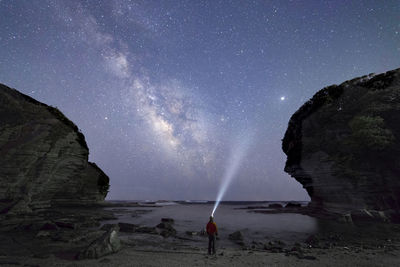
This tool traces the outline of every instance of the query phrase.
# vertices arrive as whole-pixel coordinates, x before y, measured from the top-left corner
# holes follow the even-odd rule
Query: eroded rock
[[[108,192],[109,178],[93,163],[88,162],[89,151],[84,136],[79,130],[77,126],[67,118],[56,108],[51,107],[39,102],[32,98],[6,86],[0,84],[0,214],[27,214],[67,205],[91,205],[103,200]]]
[[[111,228],[99,238],[92,242],[88,247],[78,254],[78,259],[96,259],[116,252],[120,250],[121,246],[120,240],[118,236],[119,227],[115,225],[115,226]]]
[[[318,92],[291,117],[282,145],[283,150],[287,156],[285,171],[301,183],[311,197],[311,207],[331,213],[336,214],[340,217],[344,214],[351,214],[351,219],[383,220],[400,221],[400,161],[400,69],[381,74],[364,76],[340,84],[327,87]]]

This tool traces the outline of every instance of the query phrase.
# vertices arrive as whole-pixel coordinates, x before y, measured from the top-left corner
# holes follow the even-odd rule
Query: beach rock
[[[103,201],[108,191],[109,179],[105,173],[93,163],[88,162],[89,151],[84,136],[75,124],[63,115],[57,108],[51,107],[4,85],[0,84],[0,210],[0,214],[21,214],[32,213],[67,205],[90,205]]]
[[[161,223],[156,226],[157,229],[158,227],[161,231],[160,230],[160,235],[164,237],[175,236],[176,234],[176,230],[172,227],[170,223],[161,222]]]
[[[186,231],[186,233],[185,231],[186,235],[193,236],[199,235],[199,233],[195,231]]]
[[[294,256],[300,259],[304,257],[303,253],[299,251],[289,251],[284,255],[289,256]]]
[[[139,226],[134,224],[128,223],[118,223],[120,233],[121,232],[125,232],[132,233],[136,231],[139,227]]]
[[[112,228],[116,226],[118,224],[105,224],[101,226],[100,229],[100,230],[107,231]],[[118,227],[120,227],[119,231],[122,232],[121,230],[121,226]]]
[[[268,207],[271,208],[282,208],[283,206],[281,204],[277,203],[272,203],[274,204],[269,204]]]
[[[388,214],[390,217],[389,213],[382,211],[370,210],[362,209],[360,210],[355,210],[351,211],[349,221],[361,221],[370,222],[374,221],[378,222],[383,221],[389,221]]]
[[[301,245],[301,244],[296,242],[292,248],[289,250],[293,252],[294,251],[301,252],[299,253],[304,253],[304,251]]]
[[[284,252],[285,248],[286,248],[286,244],[282,241],[278,240],[273,240],[275,241],[270,241],[264,245],[264,249],[267,250],[268,250],[274,253],[279,253]]]
[[[204,237],[207,236],[207,233],[205,229],[201,229],[199,232],[199,235]]]
[[[254,241],[254,239],[251,243],[251,248],[254,249],[263,249],[264,247],[264,243],[258,241]]]
[[[282,143],[282,148],[287,156],[285,171],[301,183],[311,197],[310,207],[340,217],[344,214],[351,214],[352,220],[383,220],[387,219],[393,222],[400,221],[400,181],[399,177],[400,167],[400,68],[378,75],[368,75],[325,88],[318,92],[295,113],[291,118]]]
[[[153,234],[157,234],[158,236],[159,232],[159,230],[158,232],[156,227],[140,226],[142,227],[138,227],[135,231],[135,232],[140,233]]]
[[[312,247],[316,248],[321,246],[319,244],[320,240],[320,239],[318,235],[310,235],[305,241],[305,243],[311,247]]]
[[[244,237],[241,231],[236,231],[234,232],[230,234],[229,234],[228,238],[232,241],[241,246],[244,246],[245,245],[244,241]]]
[[[162,217],[161,222],[164,223],[174,224],[174,219],[170,218],[163,218]]]
[[[240,231],[236,231],[230,234],[229,235],[229,239],[235,241],[243,241],[244,238],[242,232]]]
[[[286,204],[285,207],[286,208],[300,208],[301,206],[301,204],[300,203],[296,203],[290,202]]]
[[[119,229],[118,226],[114,226],[114,227],[110,229],[99,238],[94,241],[85,249],[78,254],[78,259],[96,259],[101,257],[107,255],[114,253],[120,250],[121,246],[120,240],[118,237],[118,233]]]

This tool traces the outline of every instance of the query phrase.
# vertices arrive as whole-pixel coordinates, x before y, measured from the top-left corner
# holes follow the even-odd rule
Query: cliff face
[[[400,68],[377,76],[369,75],[324,88],[318,92],[291,117],[282,145],[283,150],[287,156],[285,171],[301,183],[311,197],[311,206],[333,213],[350,214],[352,218],[363,217],[374,219],[387,219],[398,222],[400,211]]]
[[[8,213],[9,214],[28,213],[56,207],[62,205],[88,205],[103,200],[108,192],[109,182],[107,175],[93,163],[88,162],[88,156],[89,152],[83,135],[74,123],[69,120],[58,110],[37,101],[6,86],[0,84],[0,214]]]

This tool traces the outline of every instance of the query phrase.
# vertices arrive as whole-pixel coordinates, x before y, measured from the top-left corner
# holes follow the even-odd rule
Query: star
[[[293,179],[289,179],[283,168],[284,160],[280,144],[291,115],[322,87],[372,72],[379,73],[398,67],[400,29],[398,23],[399,6],[388,1],[352,1],[351,5],[334,5],[312,1],[295,6],[287,1],[250,1],[244,6],[238,1],[163,1],[162,5],[155,1],[88,1],[84,0],[32,1],[0,1],[0,21],[0,82],[13,87],[49,105],[56,106],[84,132],[91,152],[89,158],[106,171],[111,181],[109,199],[205,199],[214,200],[227,164],[242,138],[243,131],[249,129],[255,131],[250,148],[226,197],[233,200],[288,199],[307,199],[307,192]],[[328,21],[326,14],[334,14]],[[41,67],[33,68],[39,61]]]

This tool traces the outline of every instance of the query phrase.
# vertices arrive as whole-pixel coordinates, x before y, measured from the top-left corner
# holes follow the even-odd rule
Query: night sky
[[[57,107],[82,130],[90,149],[90,160],[95,162],[107,173],[111,180],[109,199],[180,199],[214,199],[225,173],[233,173],[234,179],[226,193],[224,200],[308,200],[307,194],[297,182],[283,171],[286,157],[281,150],[281,142],[290,117],[299,107],[321,88],[372,72],[378,73],[400,67],[400,1],[213,1],[64,1],[26,0],[16,1],[0,0],[0,82],[17,89],[44,103]]]

